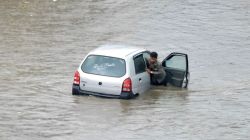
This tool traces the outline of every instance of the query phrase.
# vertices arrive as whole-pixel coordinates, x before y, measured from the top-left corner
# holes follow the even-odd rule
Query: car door
[[[146,71],[145,77],[146,81],[144,81],[144,86],[145,90],[143,91],[146,91],[150,89],[151,85],[151,81],[150,74],[149,75]],[[149,64],[148,59],[149,61],[150,56],[150,52],[149,51],[145,51],[141,54],[143,54],[143,57],[146,64],[146,68],[148,68]]]
[[[173,85],[178,87],[182,87],[187,88],[189,80],[189,71],[188,60],[188,56],[187,54],[174,52],[169,55],[162,61],[162,65],[164,68],[166,72],[166,78],[167,82]]]
[[[134,83],[135,81],[135,86],[139,87],[138,88],[139,93],[143,93],[147,91],[150,87],[150,77],[148,73],[146,71],[146,63],[145,61],[142,53],[135,55],[133,59],[134,61],[135,75],[133,79]]]

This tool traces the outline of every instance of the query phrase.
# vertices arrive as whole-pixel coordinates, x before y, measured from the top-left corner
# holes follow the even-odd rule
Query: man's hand
[[[151,70],[150,69],[146,69],[146,71],[150,74],[151,74]]]

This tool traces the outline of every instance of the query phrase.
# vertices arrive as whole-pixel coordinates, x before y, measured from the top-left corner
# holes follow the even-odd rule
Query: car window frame
[[[133,61],[134,65],[135,75],[136,75],[146,72],[147,65],[143,56],[143,53],[138,53],[140,54],[136,54],[133,58]],[[144,63],[145,67],[144,71],[142,71],[138,73],[136,71],[136,67],[135,60],[138,56],[139,57],[142,56]]]
[[[145,51],[143,52],[142,52],[144,60],[145,60],[146,68],[150,67],[149,66],[149,60],[148,59],[150,58],[150,51]],[[144,55],[144,54],[148,54],[149,56],[149,58],[147,59]]]
[[[170,54],[162,61],[162,66],[166,68],[168,68],[180,70],[184,71],[189,72],[189,69],[188,58],[187,54],[175,52],[174,52]],[[170,59],[173,59],[171,58],[176,56],[184,56],[186,60],[185,63],[186,63],[185,68],[186,66],[185,70],[177,68],[172,67],[168,67],[166,64],[166,61]]]

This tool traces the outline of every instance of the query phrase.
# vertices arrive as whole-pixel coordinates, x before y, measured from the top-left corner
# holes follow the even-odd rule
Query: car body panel
[[[97,92],[108,94],[113,94],[118,95],[121,93],[122,85],[122,84],[125,79],[125,77],[118,78],[114,77],[102,76],[101,75],[87,74],[81,71],[80,74],[81,75],[80,82],[80,89],[83,90]]]
[[[94,54],[95,55],[100,55],[113,57],[125,59],[129,57],[130,56],[131,56],[136,53],[139,52],[145,51],[145,49],[137,47],[130,46],[116,45],[103,45],[99,47],[90,52],[88,55]]]

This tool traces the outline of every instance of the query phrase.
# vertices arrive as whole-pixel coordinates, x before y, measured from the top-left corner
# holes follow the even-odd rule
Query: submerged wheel
[[[79,95],[79,91],[78,86],[73,85],[72,90],[72,95]]]

